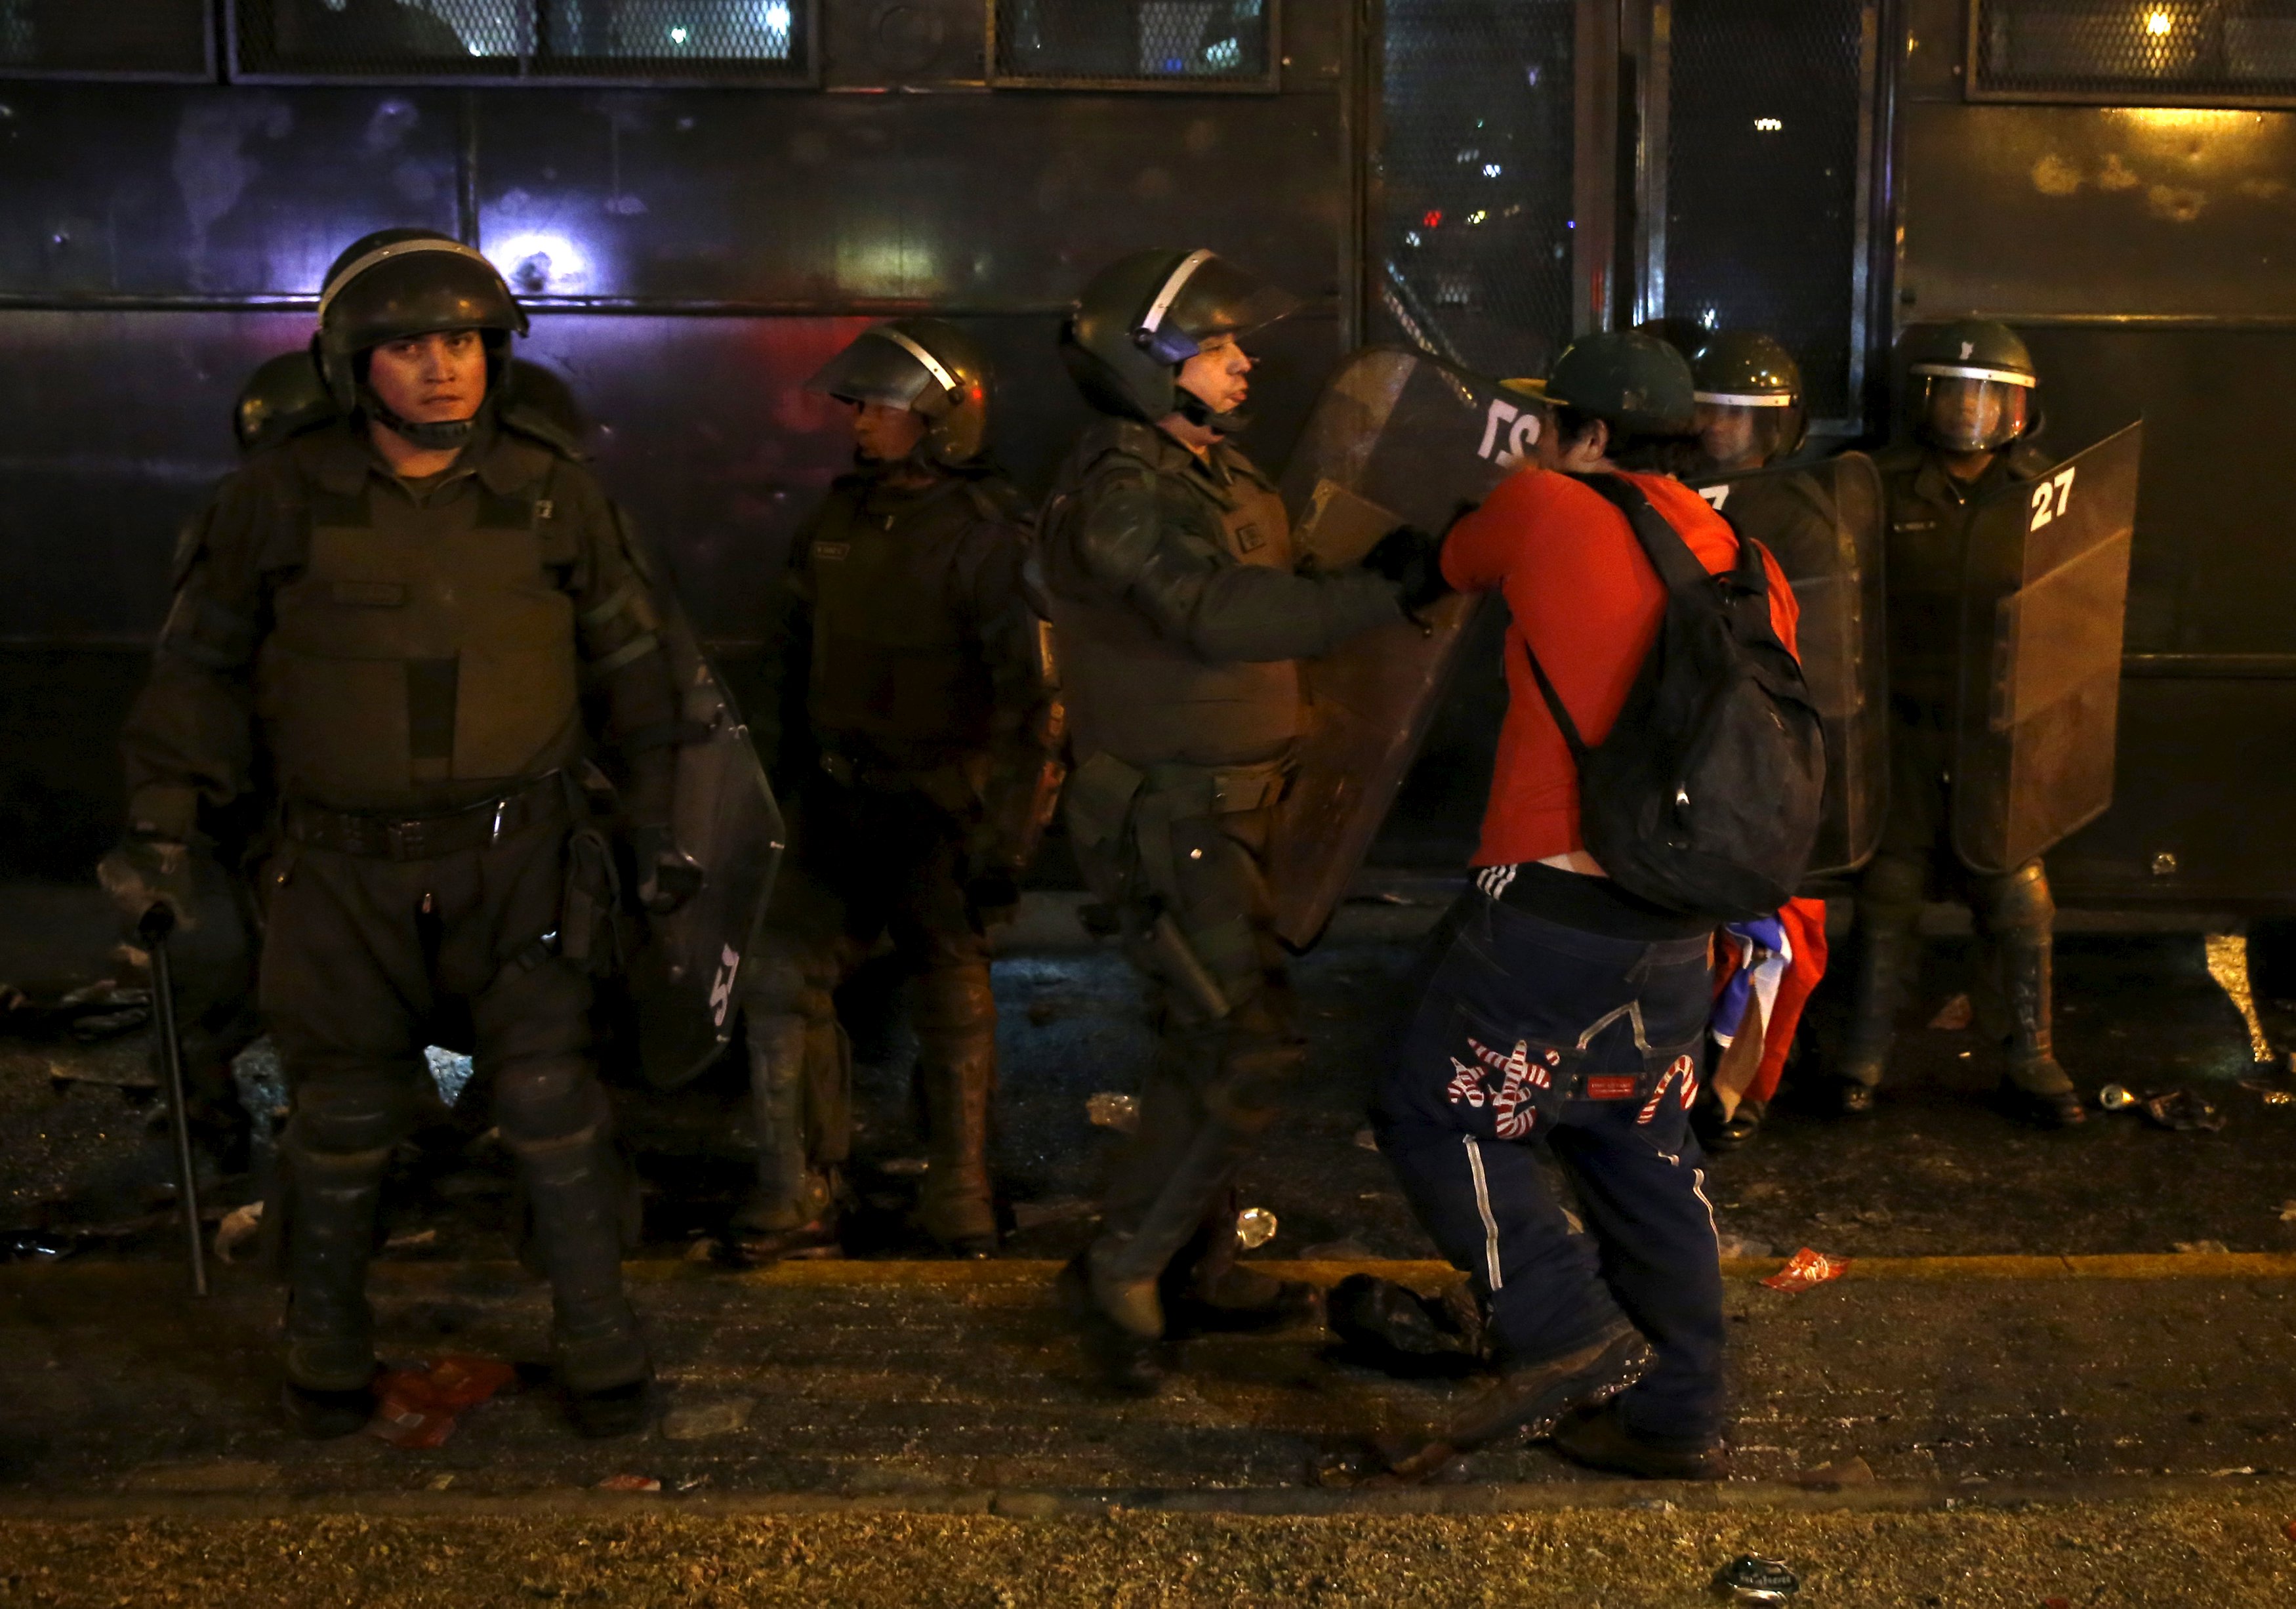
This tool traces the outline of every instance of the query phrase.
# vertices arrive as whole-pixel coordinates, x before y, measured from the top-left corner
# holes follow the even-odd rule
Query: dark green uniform
[[[590,1061],[588,973],[561,948],[570,855],[596,863],[594,836],[575,832],[567,775],[594,746],[582,701],[591,694],[627,757],[627,813],[639,827],[667,821],[676,704],[649,595],[600,487],[541,427],[496,420],[491,404],[452,469],[422,484],[396,476],[352,420],[335,421],[255,455],[223,485],[183,545],[153,671],[124,732],[132,823],[145,838],[182,841],[202,817],[259,792],[275,800],[276,848],[261,872],[267,911],[258,997],[289,1078],[292,1114],[282,1143],[289,1382],[315,1392],[363,1389],[375,1367],[364,1280],[384,1167],[429,1077],[422,1052],[445,1010],[466,1010],[504,1142],[518,1158],[536,1247],[554,1285],[561,1375],[576,1392],[617,1388],[645,1375],[645,1354],[619,1283],[619,1215],[602,1092]]]
[[[914,1014],[930,1153],[920,1219],[935,1239],[974,1248],[995,1243],[995,1218],[984,1153],[996,1062],[986,921],[1002,915],[1034,827],[1030,803],[1062,735],[1042,628],[1021,587],[1027,511],[1003,479],[906,466],[841,477],[795,539],[778,622],[781,734],[761,733],[790,811],[791,846],[742,983],[759,1145],[759,1189],[739,1227],[761,1235],[788,1234],[821,1220],[849,1145],[850,1053],[832,995],[882,934],[889,933],[918,984]]]
[[[1221,1277],[1234,1246],[1231,1183],[1254,1137],[1277,1116],[1279,1095],[1304,1056],[1266,876],[1268,836],[1305,716],[1298,661],[1324,653],[1359,631],[1398,618],[1396,586],[1366,571],[1298,574],[1283,505],[1273,487],[1238,449],[1224,441],[1200,456],[1147,423],[1105,417],[1087,428],[1060,471],[1040,528],[1040,549],[1075,737],[1065,820],[1091,891],[1118,913],[1128,955],[1152,982],[1161,1043],[1141,1094],[1139,1127],[1115,1165],[1089,1273],[1095,1293],[1153,1284],[1193,1236],[1212,1252],[1198,1279]]]
[[[1882,1077],[1895,1019],[1920,956],[1915,924],[1924,896],[1934,891],[1967,899],[1980,935],[1988,940],[1995,975],[2011,1021],[2007,1074],[2016,1088],[2038,1096],[2062,1095],[2072,1087],[2053,1055],[2050,1016],[2052,901],[2039,859],[2003,875],[1980,875],[1964,868],[1949,843],[1968,524],[1973,505],[2004,485],[2031,480],[2052,462],[2030,444],[2017,443],[1997,453],[1980,476],[1964,482],[1950,475],[1939,452],[1922,445],[1897,447],[1878,457],[1886,495],[1891,735],[1890,794],[1880,849],[1862,876],[1857,902],[1862,941],[1851,1034],[1841,1071],[1845,1081],[1871,1089]]]

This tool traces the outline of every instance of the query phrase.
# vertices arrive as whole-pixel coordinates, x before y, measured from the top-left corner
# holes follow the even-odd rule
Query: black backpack
[[[1576,476],[1620,509],[1668,590],[1663,622],[1612,727],[1599,748],[1589,750],[1524,636],[1532,673],[1578,766],[1582,834],[1590,853],[1621,888],[1668,909],[1731,922],[1773,913],[1792,897],[1806,871],[1818,830],[1824,773],[1824,743],[1821,721],[1798,662],[1773,631],[1762,546],[1742,533],[1734,567],[1710,574],[1639,489],[1621,476]]]

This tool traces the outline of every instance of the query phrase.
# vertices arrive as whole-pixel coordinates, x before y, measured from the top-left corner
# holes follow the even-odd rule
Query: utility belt
[[[1068,780],[1066,811],[1071,835],[1079,851],[1109,865],[1135,860],[1125,853],[1128,837],[1136,854],[1136,870],[1152,891],[1166,895],[1172,873],[1171,828],[1177,823],[1271,807],[1282,798],[1292,771],[1290,758],[1243,766],[1217,767],[1164,762],[1137,768],[1105,751],[1086,759]]]
[[[546,823],[562,823],[570,819],[566,778],[554,772],[477,804],[448,812],[414,817],[337,811],[302,801],[288,800],[283,812],[283,832],[290,842],[358,857],[403,862],[430,859],[488,848],[529,827]]]
[[[928,766],[907,767],[890,765],[824,747],[819,757],[819,770],[832,781],[845,788],[882,794],[915,792],[947,813],[962,817],[980,804],[980,792],[971,768],[961,759]]]

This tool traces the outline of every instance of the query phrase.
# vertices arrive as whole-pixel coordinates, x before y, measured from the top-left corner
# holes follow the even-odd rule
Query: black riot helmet
[[[925,418],[928,426],[918,452],[936,464],[955,468],[979,459],[988,448],[995,374],[984,348],[970,335],[946,321],[926,316],[897,319],[868,329],[813,375],[805,388],[852,404],[873,403],[911,409]]]
[[[250,453],[284,439],[314,424],[335,416],[340,411],[326,388],[309,349],[298,349],[269,358],[254,371],[239,393],[233,412],[234,432],[242,453]]]
[[[1156,250],[1127,256],[1098,272],[1081,291],[1061,333],[1062,355],[1086,399],[1101,411],[1153,423],[1177,411],[1192,422],[1233,434],[1247,423],[1240,413],[1215,415],[1177,384],[1178,370],[1212,338],[1223,334],[1241,338],[1288,315],[1300,305],[1296,297],[1233,266],[1209,250]]]
[[[2038,426],[2038,412],[2032,405],[2038,377],[2029,349],[2016,332],[1993,320],[1964,319],[1906,331],[1899,344],[1906,375],[1908,405],[1916,432],[1931,444],[1950,452],[1989,451],[2005,447]]]
[[[1741,443],[1762,464],[1798,450],[1808,432],[1801,378],[1797,361],[1775,338],[1755,331],[1716,333],[1694,352],[1692,364],[1701,434],[1708,438],[1708,455],[1724,468],[1745,467],[1714,451],[1718,434]]]
[[[371,234],[347,249],[330,267],[322,288],[315,346],[323,378],[340,408],[361,407],[418,445],[444,448],[461,445],[472,432],[470,421],[417,424],[390,417],[366,384],[366,355],[385,342],[446,331],[478,330],[487,342],[490,387],[501,380],[512,335],[526,333],[529,322],[497,269],[476,250],[435,231],[398,227]]]

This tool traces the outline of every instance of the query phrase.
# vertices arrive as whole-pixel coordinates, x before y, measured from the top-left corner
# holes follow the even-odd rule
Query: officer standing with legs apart
[[[1064,360],[1101,419],[1086,427],[1059,472],[1040,526],[1040,551],[1076,732],[1065,819],[1087,886],[1118,916],[1128,956],[1153,983],[1160,1043],[1141,1096],[1139,1126],[1115,1162],[1099,1235],[1062,1279],[1111,1384],[1138,1393],[1156,1389],[1164,1337],[1187,1328],[1267,1325],[1313,1310],[1313,1294],[1237,1265],[1232,1182],[1304,1056],[1266,877],[1267,840],[1304,718],[1298,662],[1398,616],[1409,587],[1369,567],[1313,574],[1295,571],[1286,512],[1273,486],[1235,446],[1252,361],[1238,342],[1292,309],[1295,301],[1207,251],[1144,251],[1109,266],[1086,286],[1061,337]],[[1406,530],[1389,537],[1372,559],[1423,584],[1431,557],[1425,538]]]
[[[2073,1085],[2054,1055],[2051,1025],[2054,905],[2039,858],[2001,875],[1980,875],[1963,867],[1949,841],[1970,515],[1982,497],[2049,467],[2049,458],[2024,439],[2037,422],[2035,365],[2016,333],[1994,321],[1964,320],[1908,332],[1901,343],[1914,439],[1879,456],[1887,500],[1887,565],[1891,732],[1890,800],[1880,849],[1860,881],[1856,907],[1859,939],[1852,1017],[1835,1087],[1842,1112],[1868,1112],[1886,1068],[1898,1016],[1921,959],[1916,920],[1933,878],[1966,897],[2009,1018],[2000,1098],[2005,1111],[2046,1129],[2078,1125],[2084,1112]]]
[[[1596,831],[1595,767],[1652,731],[1652,678],[1691,663],[1672,624],[1701,606],[1732,608],[1730,631],[1767,674],[1793,687],[1794,597],[1768,554],[1752,564],[1728,524],[1669,472],[1693,446],[1692,376],[1680,353],[1651,335],[1622,332],[1585,337],[1561,355],[1546,382],[1535,463],[1505,481],[1443,542],[1442,574],[1461,590],[1500,589],[1513,616],[1504,648],[1510,695],[1472,884],[1437,932],[1432,980],[1374,1105],[1374,1130],[1421,1221],[1485,1302],[1498,1344],[1500,1377],[1423,1434],[1380,1448],[1395,1474],[1424,1479],[1456,1453],[1512,1434],[1554,1433],[1558,1448],[1582,1462],[1645,1476],[1710,1479],[1722,1472],[1724,1318],[1716,1234],[1689,1121],[1710,1002],[1711,939],[1721,905],[1660,901],[1614,878],[1629,865]],[[1693,815],[1708,777],[1672,768],[1658,837],[1707,844],[1701,820],[1744,823],[1800,810],[1815,833],[1820,746],[1815,708],[1804,706],[1794,791],[1754,801],[1721,794]],[[1709,751],[1743,749],[1788,729],[1767,701],[1748,724],[1714,724]],[[1582,1229],[1556,1198],[1546,1169],[1567,1167],[1586,1215]],[[1801,868],[1783,864],[1752,892],[1775,904]],[[1728,710],[1700,687],[1676,708]],[[1748,762],[1742,781],[1775,777]]]
[[[175,595],[149,681],[126,726],[130,834],[102,871],[124,913],[186,900],[184,870],[206,817],[272,790],[279,848],[263,869],[266,916],[258,998],[289,1078],[291,1114],[280,1143],[281,1191],[266,1215],[288,1274],[284,1402],[291,1424],[315,1437],[350,1433],[366,1423],[376,1363],[365,1281],[387,1162],[413,1122],[430,1020],[450,1000],[466,1004],[504,1141],[516,1158],[533,1244],[553,1285],[557,1369],[578,1430],[612,1435],[641,1427],[651,1367],[620,1278],[622,1193],[590,1049],[590,945],[611,894],[611,856],[594,829],[577,826],[571,772],[590,751],[582,694],[594,693],[627,779],[622,800],[645,902],[666,911],[696,891],[697,870],[668,833],[676,701],[654,630],[655,609],[603,492],[551,429],[500,405],[499,380],[525,316],[485,258],[447,237],[404,228],[365,236],[332,266],[320,299],[317,356],[341,416],[253,455],[222,487],[177,551]]]
[[[778,733],[762,733],[774,776],[792,800],[791,845],[742,983],[758,1150],[758,1183],[734,1225],[748,1255],[770,1258],[835,1249],[835,1170],[847,1155],[851,1057],[832,992],[888,929],[916,984],[915,1023],[929,1159],[917,1219],[936,1243],[968,1255],[993,1253],[998,1233],[986,1154],[996,1078],[996,1023],[987,927],[1013,915],[1020,876],[1057,797],[1062,718],[1045,627],[1021,587],[1029,511],[988,455],[994,378],[986,355],[969,335],[942,320],[908,317],[867,330],[808,383],[851,406],[858,460],[796,536],[778,620]]]

